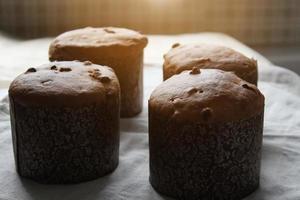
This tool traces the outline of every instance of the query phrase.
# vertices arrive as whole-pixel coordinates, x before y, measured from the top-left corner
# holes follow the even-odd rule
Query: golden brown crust
[[[57,60],[61,60],[62,55],[64,59],[69,60],[66,56],[70,51],[71,57],[75,57],[71,54],[74,54],[82,48],[91,49],[89,50],[97,49],[98,52],[115,51],[116,54],[121,52],[126,55],[131,54],[131,51],[140,51],[146,46],[148,41],[147,37],[135,31],[123,28],[109,27],[98,28],[86,27],[86,28],[69,31],[62,34],[55,38],[51,44],[49,50],[49,59],[52,61]]]
[[[24,105],[49,105],[58,107],[63,106],[71,106],[90,105],[91,103],[100,104],[113,97],[115,98],[119,96],[119,81],[111,68],[94,64],[90,62],[66,61],[64,62],[52,62],[36,68],[30,68],[24,73],[18,76],[10,85],[9,92],[10,97],[14,99],[14,101]]]
[[[168,53],[163,56],[165,61],[163,67],[164,80],[168,79],[175,74],[177,74],[185,70],[189,70],[193,67],[206,68],[220,69],[226,71],[233,71],[236,75],[250,83],[257,85],[258,72],[257,71],[257,63],[254,59],[250,59],[238,52],[226,47],[214,45],[204,44],[192,44],[182,45],[178,44],[173,45],[171,49]]]
[[[203,123],[219,123],[237,121],[252,117],[262,113],[264,106],[264,97],[257,88],[257,87],[239,78],[233,73],[215,69],[202,69],[198,71],[195,67],[192,71],[185,71],[177,75],[175,75],[159,85],[153,92],[149,100],[149,105],[154,113],[157,112],[162,118],[167,119],[171,118],[176,120]]]
[[[89,60],[95,63],[113,68],[119,80],[121,89],[121,117],[131,117],[142,111],[143,85],[143,49],[147,44],[147,40],[146,36],[131,30],[120,28],[106,27],[108,28],[85,28],[67,32],[57,37],[50,46],[49,51],[49,60],[78,60],[82,61]]]

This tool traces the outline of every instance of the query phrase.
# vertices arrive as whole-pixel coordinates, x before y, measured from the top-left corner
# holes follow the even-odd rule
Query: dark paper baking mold
[[[249,119],[234,122],[219,124],[185,124],[169,120],[165,120],[158,116],[153,114],[150,109],[149,116],[149,135],[150,157],[150,182],[154,189],[163,194],[180,199],[240,199],[248,195],[259,187],[260,166],[262,141],[263,123],[263,113]]]
[[[32,179],[41,183],[54,184],[76,183],[91,180],[105,175],[113,171],[118,166],[119,142],[119,106],[110,106],[106,109],[105,106],[93,105],[75,108],[33,107],[23,106],[15,102],[10,97],[11,120],[15,159],[17,171],[20,176]]]

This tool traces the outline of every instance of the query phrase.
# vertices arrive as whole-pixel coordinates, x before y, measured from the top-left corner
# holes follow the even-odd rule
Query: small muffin
[[[60,35],[51,43],[49,51],[49,59],[52,61],[57,60],[61,61],[66,60],[78,60],[83,61],[88,60],[94,63],[108,66],[114,69],[119,80],[121,89],[121,117],[131,117],[141,112],[142,111],[143,95],[143,50],[147,43],[147,38],[139,33],[129,29],[109,27],[103,28],[89,28],[80,29],[67,32]]]
[[[242,79],[257,86],[258,73],[257,70],[257,64],[256,60],[250,59],[238,52],[226,47],[214,45],[204,44],[193,44],[181,45],[177,43],[173,45],[171,50],[166,54],[164,55],[163,74],[163,79],[165,80],[169,78],[175,74],[178,74],[185,70],[190,70],[194,67],[197,67],[201,69],[210,68],[214,69],[218,69],[226,71],[231,71],[233,72]]]
[[[180,199],[239,199],[254,191],[259,185],[260,166],[263,126],[264,97],[255,86],[237,77],[234,73],[213,69],[203,69],[193,68],[193,70],[183,72],[168,79],[156,88],[149,99],[149,137],[150,159],[150,181],[153,187],[160,193]]]
[[[111,68],[103,66],[72,61],[73,62],[55,62],[46,64],[36,68],[30,68],[24,73],[17,77],[10,85],[9,92],[12,131],[16,168],[19,175],[43,183],[59,184],[74,183],[95,179],[113,171],[118,166],[119,142],[119,118],[120,90],[118,80]]]

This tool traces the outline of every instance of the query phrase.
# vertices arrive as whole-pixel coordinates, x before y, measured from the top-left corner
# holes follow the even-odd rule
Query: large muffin
[[[10,85],[9,92],[12,131],[15,159],[17,172],[23,177],[29,178],[44,183],[75,183],[95,179],[113,171],[118,166],[119,138],[119,99],[120,93],[119,84],[116,76],[111,68],[103,66],[73,61],[74,62],[55,62],[46,64],[36,68],[30,68],[24,73],[17,77]]]
[[[157,191],[169,196],[181,199],[240,199],[255,190],[259,185],[260,164],[263,126],[264,97],[255,86],[239,78],[234,73],[213,69],[194,69],[173,76],[158,86],[153,92],[149,100],[149,137],[150,159],[150,182]]]
[[[88,60],[94,63],[108,66],[114,69],[120,82],[121,92],[121,117],[131,117],[141,112],[143,100],[143,50],[147,43],[147,39],[144,35],[129,29],[109,27],[103,28],[86,28],[70,31],[60,35],[51,43],[49,51],[49,58],[51,61],[58,60],[60,61],[65,60],[78,60],[83,61]]]
[[[163,74],[163,79],[165,80],[176,74],[180,73],[185,70],[190,70],[194,67],[197,67],[201,69],[210,68],[214,69],[218,69],[226,71],[231,71],[241,78],[253,84],[257,85],[258,74],[257,69],[257,63],[255,59],[250,59],[238,52],[232,49],[227,47],[209,44],[191,44],[181,45],[177,43],[172,46],[168,53],[164,55]]]

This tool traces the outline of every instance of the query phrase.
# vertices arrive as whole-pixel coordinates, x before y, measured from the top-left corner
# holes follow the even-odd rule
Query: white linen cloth
[[[170,47],[175,42],[185,43],[198,42],[214,43],[228,46],[258,60],[259,68],[259,88],[266,97],[261,177],[260,188],[245,199],[250,200],[300,200],[300,78],[294,73],[285,69],[275,66],[256,52],[226,35],[213,33],[194,34],[173,36],[149,36],[149,44],[145,51],[144,89],[145,93],[144,102],[144,109],[142,113],[134,118],[122,119],[121,126],[120,164],[113,173],[97,180],[73,185],[42,185],[26,179],[21,178],[15,173],[7,97],[0,103],[0,200],[54,200],[58,199],[67,200],[97,200],[138,199],[153,200],[170,199],[155,192],[149,183],[148,142],[148,134],[147,101],[151,92],[162,80],[162,56]],[[40,39],[29,41],[19,41],[0,34],[0,79],[1,97],[6,96],[8,84],[16,75],[31,67],[47,62],[47,51],[50,39]]]

